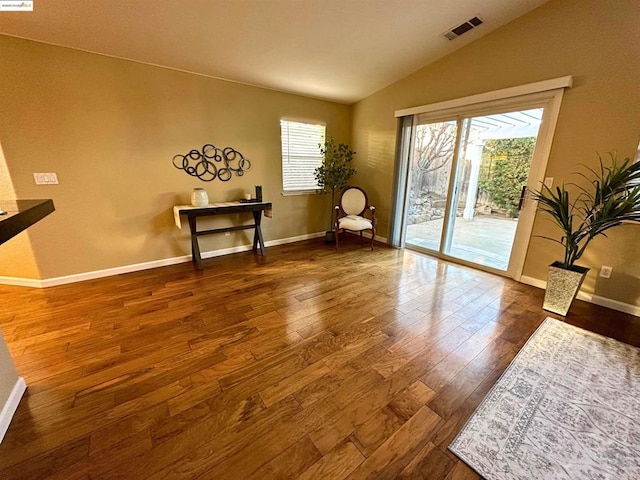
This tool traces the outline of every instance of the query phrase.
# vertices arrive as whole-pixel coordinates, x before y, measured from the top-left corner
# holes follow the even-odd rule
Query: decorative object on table
[[[203,188],[195,188],[191,194],[191,204],[196,207],[203,207],[208,205],[209,201],[207,192]]]
[[[262,186],[260,185],[256,185],[255,188],[255,197],[256,201],[261,202],[263,201]]]
[[[324,146],[320,144],[320,150],[323,157],[323,164],[315,169],[314,175],[319,187],[323,193],[331,193],[331,227],[326,233],[326,240],[329,244],[335,241],[335,232],[334,228],[335,222],[334,214],[335,198],[336,191],[339,191],[347,186],[349,179],[358,171],[349,165],[356,152],[350,150],[348,144],[336,143],[332,137],[325,141]]]
[[[368,230],[371,232],[371,249],[372,251],[376,232],[376,208],[368,204],[368,198],[364,190],[358,187],[348,187],[342,193],[339,204],[334,208],[336,216],[335,229],[335,237],[336,249],[338,249],[340,241],[340,231],[346,230],[360,232],[361,243],[363,231]],[[369,219],[364,216],[369,211],[371,218]]]
[[[589,269],[574,264],[580,259],[591,240],[600,235],[607,236],[604,232],[619,225],[624,221],[640,222],[640,163],[632,163],[628,157],[618,164],[615,152],[611,152],[609,165],[605,165],[601,157],[599,171],[585,167],[589,172],[580,175],[591,183],[585,187],[571,183],[580,192],[572,200],[564,184],[554,190],[544,185],[541,190],[533,193],[533,198],[538,201],[538,209],[550,215],[562,231],[561,239],[542,237],[560,244],[564,247],[564,260],[555,262],[550,266],[543,308],[560,315],[566,315]]]
[[[548,317],[531,337],[448,448],[487,480],[538,479],[577,479],[628,480],[640,478],[640,410],[637,405],[640,394],[640,349],[567,324]]]
[[[231,147],[227,147],[220,149],[211,144],[205,144],[201,150],[194,149],[184,155],[175,155],[172,160],[174,167],[184,171],[191,176],[196,177],[203,181],[208,182],[212,181],[217,178],[224,182],[229,181],[234,173],[238,176],[242,176],[247,171],[251,169],[251,162],[240,153]],[[220,167],[216,167],[216,163],[221,163]]]

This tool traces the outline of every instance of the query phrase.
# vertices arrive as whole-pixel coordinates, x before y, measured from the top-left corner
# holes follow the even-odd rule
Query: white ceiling
[[[0,12],[0,33],[16,36],[263,87],[346,103],[352,103],[365,97],[545,3],[547,0],[182,0],[84,0],[80,2],[65,0],[34,0],[34,12]],[[442,38],[440,34],[475,16],[481,17],[485,24],[452,41]]]

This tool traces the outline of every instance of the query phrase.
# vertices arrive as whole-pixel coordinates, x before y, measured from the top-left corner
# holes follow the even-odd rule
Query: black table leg
[[[258,243],[259,243],[260,249],[262,256],[266,256],[266,252],[264,244],[264,241],[261,229],[261,222],[262,210],[252,211],[255,223],[255,229],[254,236],[253,249],[255,252]]]
[[[256,212],[253,212],[255,228],[254,229],[254,233],[252,251],[256,251],[259,242],[258,229],[258,224],[256,220],[255,221],[256,216]]]
[[[192,260],[196,264],[197,268],[201,270],[203,269],[203,265],[200,251],[197,236],[197,228],[196,217],[188,216],[189,223],[191,234]]]

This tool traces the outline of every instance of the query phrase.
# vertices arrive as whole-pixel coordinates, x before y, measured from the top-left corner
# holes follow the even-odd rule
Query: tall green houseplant
[[[350,166],[353,158],[356,152],[352,151],[347,144],[338,143],[332,138],[328,138],[323,145],[319,145],[323,160],[322,165],[316,168],[314,172],[315,178],[323,192],[331,194],[331,225],[327,232],[333,234],[333,230],[331,227],[335,221],[334,216],[335,197],[337,192],[347,186],[349,179],[358,171]]]
[[[562,315],[566,314],[588,270],[575,264],[581,258],[590,242],[595,238],[601,235],[606,237],[606,231],[627,221],[640,222],[640,162],[633,163],[628,157],[619,164],[616,153],[611,151],[608,166],[599,156],[599,169],[595,170],[585,167],[588,172],[578,174],[589,183],[584,186],[575,183],[571,184],[577,192],[573,198],[564,185],[552,189],[544,185],[540,191],[534,193],[534,197],[538,202],[538,209],[550,216],[561,230],[561,238],[541,237],[561,244],[564,249],[564,257],[562,261],[555,262],[550,267],[544,308]]]

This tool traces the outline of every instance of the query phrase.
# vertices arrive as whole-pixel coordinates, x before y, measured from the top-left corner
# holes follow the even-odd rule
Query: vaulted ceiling
[[[0,12],[0,33],[238,82],[345,103],[353,103],[427,65],[543,4],[548,0],[201,0],[174,1],[164,0],[132,0],[120,1],[86,0],[75,2],[64,0],[35,0],[33,12]],[[484,20],[482,25],[453,40],[446,40],[441,34],[476,16]]]

